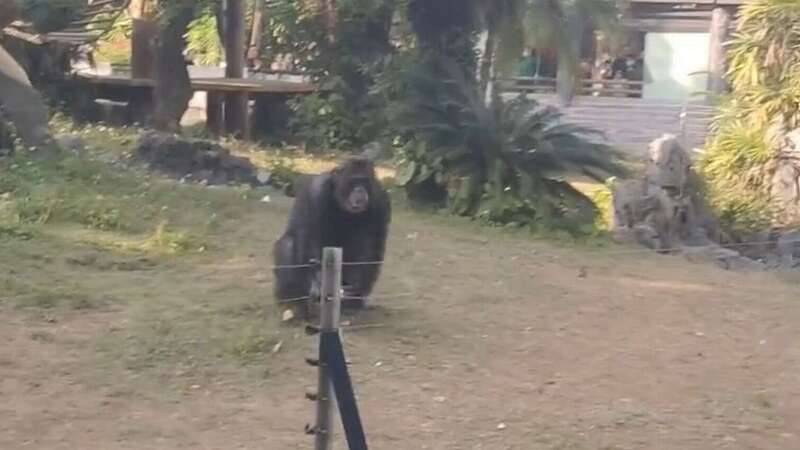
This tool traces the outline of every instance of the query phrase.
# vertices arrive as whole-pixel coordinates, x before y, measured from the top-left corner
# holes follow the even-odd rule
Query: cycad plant
[[[438,70],[411,69],[406,76],[405,100],[394,104],[392,119],[408,143],[401,153],[401,168],[396,181],[411,193],[441,194],[454,214],[481,218],[493,223],[524,225],[564,226],[570,217],[590,224],[595,212],[590,201],[558,176],[566,171],[579,171],[597,178],[621,172],[621,167],[614,162],[611,149],[593,139],[594,131],[581,127],[563,123],[558,109],[540,106],[536,101],[523,97],[504,102],[498,98],[486,104],[480,87],[455,64],[442,62]],[[440,78],[441,73],[449,74],[445,79]]]

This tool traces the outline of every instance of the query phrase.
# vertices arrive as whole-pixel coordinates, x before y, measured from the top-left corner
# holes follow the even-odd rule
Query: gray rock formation
[[[665,135],[651,143],[649,160],[644,179],[617,182],[612,190],[614,208],[612,234],[618,242],[643,245],[661,252],[680,253],[694,261],[709,261],[729,270],[744,270],[763,269],[764,265],[758,261],[742,256],[737,252],[718,245],[720,234],[716,221],[705,203],[697,176],[691,168],[691,158],[673,135]]]

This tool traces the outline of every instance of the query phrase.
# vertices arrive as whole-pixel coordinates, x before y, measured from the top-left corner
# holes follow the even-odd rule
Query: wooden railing
[[[586,95],[610,97],[630,97],[641,98],[644,82],[621,79],[606,80],[584,79],[581,81],[576,94],[586,96]],[[511,78],[503,78],[497,80],[501,92],[514,93],[552,93],[556,92],[556,79],[547,77],[513,77]]]

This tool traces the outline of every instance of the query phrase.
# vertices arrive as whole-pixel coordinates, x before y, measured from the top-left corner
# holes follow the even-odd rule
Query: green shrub
[[[21,11],[22,17],[32,22],[37,31],[45,33],[64,29],[81,15],[87,6],[86,0],[17,0]]]
[[[779,156],[776,138],[781,138],[786,131],[800,126],[800,60],[800,3],[793,0],[755,0],[746,4],[741,9],[737,32],[729,46],[729,79],[734,91],[722,105],[721,113],[715,122],[715,130],[707,143],[700,169],[706,183],[710,203],[717,211],[724,227],[735,235],[763,229],[775,223],[776,211],[782,207],[769,198],[775,165]]]
[[[452,213],[478,218],[493,224],[546,227],[579,227],[581,223],[592,223],[595,210],[590,200],[557,175],[565,171],[578,170],[599,178],[606,173],[622,173],[622,168],[615,162],[610,148],[592,139],[593,130],[563,123],[558,109],[540,106],[535,100],[521,97],[506,102],[496,99],[488,106],[478,87],[454,64],[444,64],[437,71],[448,75],[444,79],[425,68],[408,70],[404,100],[397,103],[392,111],[392,121],[409,143],[401,150],[401,168],[396,181],[410,193],[426,184],[429,190],[447,190],[447,203]]]

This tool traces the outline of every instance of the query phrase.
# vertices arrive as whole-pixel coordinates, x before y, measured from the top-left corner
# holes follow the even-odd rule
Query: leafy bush
[[[187,52],[194,58],[194,62],[199,65],[218,65],[223,59],[224,52],[219,35],[216,16],[214,12],[211,8],[206,8],[189,26],[188,32],[186,34],[187,48]]]
[[[556,108],[540,106],[536,101],[522,96],[507,102],[496,99],[488,106],[475,82],[455,63],[443,63],[438,67],[429,64],[407,72],[404,101],[397,102],[391,112],[391,119],[409,143],[401,153],[403,158],[397,182],[410,193],[424,184],[447,191],[447,203],[453,213],[482,219],[495,224],[532,225],[548,227],[592,222],[595,212],[590,200],[557,175],[565,171],[576,170],[598,178],[605,173],[618,174],[623,169],[613,161],[609,147],[592,140],[593,130],[561,122],[561,115]]]
[[[734,234],[747,233],[768,227],[774,216],[774,207],[770,205],[769,190],[777,151],[770,143],[765,130],[756,124],[723,115],[719,120],[720,125],[707,144],[706,151],[700,163],[700,171],[706,181],[706,189],[710,204],[718,213],[723,227]]]
[[[21,11],[22,17],[32,22],[33,26],[40,32],[49,32],[64,29],[71,22],[79,17],[85,9],[87,5],[86,0],[17,0]]]
[[[337,2],[336,42],[332,43],[327,38],[327,29],[313,9],[301,2],[279,0],[269,8],[275,13],[276,27],[267,39],[272,43],[271,53],[292,53],[300,67],[317,76],[324,92],[302,98],[293,103],[294,115],[291,126],[310,146],[328,149],[348,149],[357,148],[376,138],[386,128],[383,97],[370,95],[370,91],[381,71],[383,58],[394,52],[390,40],[390,30],[392,22],[393,2],[388,0],[345,0]],[[294,18],[294,23],[287,22]]]
[[[756,0],[743,6],[740,15],[737,32],[729,47],[729,77],[734,92],[723,104],[721,112],[715,122],[715,131],[708,141],[700,169],[706,181],[710,204],[717,209],[725,227],[734,234],[762,229],[774,222],[779,205],[775,204],[770,197],[772,177],[779,154],[778,140],[787,132],[800,126],[800,18],[800,3],[792,0]]]

